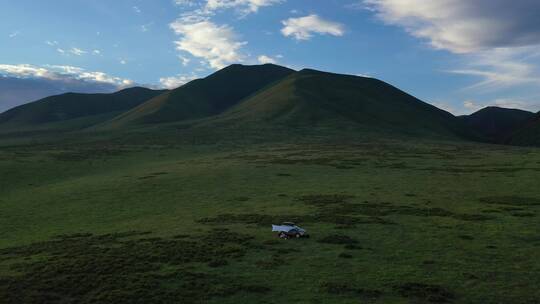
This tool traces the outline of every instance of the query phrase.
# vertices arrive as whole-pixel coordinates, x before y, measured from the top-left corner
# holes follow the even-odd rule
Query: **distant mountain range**
[[[34,102],[19,106],[0,114],[0,130],[16,130],[20,131],[41,130],[47,130],[70,131],[83,129],[109,120],[143,103],[156,96],[167,92],[163,90],[152,90],[139,87],[135,87],[108,94],[91,94],[69,93],[48,97]]]
[[[505,139],[504,143],[513,145],[536,146],[540,146],[540,112],[531,118],[517,128],[513,130],[510,136]]]
[[[534,113],[517,109],[509,109],[497,107],[486,107],[470,115],[458,117],[468,125],[468,127],[481,135],[482,137],[491,142],[498,143],[503,143],[508,142],[516,131],[517,130],[524,127],[535,115]]]
[[[229,128],[248,128],[255,130],[260,126],[265,126],[265,130],[281,127],[334,130],[354,130],[358,132],[380,132],[404,136],[423,136],[475,140],[487,142],[523,145],[540,145],[540,116],[526,111],[489,107],[467,116],[456,117],[449,113],[424,102],[382,81],[372,78],[335,74],[306,69],[298,72],[281,66],[268,64],[254,66],[232,65],[202,79],[195,80],[171,91],[163,91],[140,88],[127,89],[111,94],[77,94],[71,93],[48,97],[35,102],[16,107],[0,115],[0,133],[46,130],[50,132],[74,132],[82,130],[107,130],[140,129],[161,125],[182,124],[189,129],[204,126],[207,130]]]

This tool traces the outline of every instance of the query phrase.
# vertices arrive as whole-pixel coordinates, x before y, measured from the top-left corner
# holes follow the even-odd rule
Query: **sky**
[[[470,113],[490,105],[540,111],[540,0],[210,0],[16,0],[0,0],[0,112],[22,103],[62,92],[110,92],[130,86],[145,86],[155,88],[175,88],[191,80],[206,76],[230,64],[237,63],[248,64],[275,63],[296,69],[309,68],[381,79],[423,100],[458,115]]]

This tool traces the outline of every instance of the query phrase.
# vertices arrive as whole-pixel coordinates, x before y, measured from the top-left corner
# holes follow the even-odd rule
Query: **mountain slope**
[[[139,87],[126,89],[112,94],[90,94],[68,93],[49,97],[27,104],[12,109],[0,114],[0,129],[8,129],[12,128],[25,129],[38,129],[50,126],[56,126],[62,128],[61,123],[67,129],[84,127],[110,118],[113,116],[137,106],[145,101],[165,92],[161,90],[152,90]]]
[[[530,119],[521,126],[514,131],[505,141],[505,143],[513,145],[530,146],[540,146],[540,112]]]
[[[135,124],[143,124],[162,123],[194,119],[215,115],[220,113],[252,94],[274,82],[281,79],[294,72],[290,69],[271,64],[252,66],[232,65],[217,72],[205,78],[192,81],[176,89],[156,97],[121,115],[104,125],[104,127],[121,126]]]
[[[358,127],[368,130],[380,130],[404,134],[435,134],[449,136],[466,136],[467,132],[463,124],[453,115],[421,101],[394,87],[377,79],[328,73],[311,70],[303,70],[290,76],[271,87],[252,96],[215,119],[214,123],[244,125],[248,123],[252,125],[261,124],[277,124],[309,127],[314,126],[334,127],[338,129],[344,126]]]
[[[495,142],[499,142],[517,127],[533,117],[535,113],[516,109],[509,109],[497,107],[486,107],[470,115],[458,117],[466,123],[468,127],[477,132],[490,141]]]

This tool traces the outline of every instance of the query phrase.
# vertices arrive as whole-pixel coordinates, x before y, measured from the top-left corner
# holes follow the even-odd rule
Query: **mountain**
[[[181,130],[198,136],[223,134],[237,130],[259,134],[276,131],[286,135],[295,130],[308,130],[313,133],[324,130],[334,133],[344,132],[399,135],[426,136],[433,138],[455,138],[478,139],[474,132],[483,134],[508,128],[528,113],[507,110],[487,109],[466,118],[458,118],[449,113],[416,98],[385,82],[372,78],[330,73],[307,69],[296,71],[272,64],[249,66],[235,64],[223,69],[205,78],[192,81],[172,91],[157,91],[141,88],[133,88],[110,94],[65,94],[46,98],[39,101],[15,108],[0,115],[0,130],[29,130],[70,131],[83,129],[105,131],[131,130],[132,125],[142,132],[130,133],[154,137],[153,133],[166,130],[160,126],[172,126],[171,130]],[[491,124],[489,118],[496,121],[495,127]]]
[[[522,110],[514,109],[509,109],[497,107],[486,107],[470,115],[460,117],[467,125],[470,128],[485,137],[488,141],[495,142],[501,142],[505,138],[519,126],[533,117],[534,117],[534,113]]]
[[[72,79],[58,79],[36,78],[19,78],[2,75],[0,78],[0,113],[21,105],[34,101],[42,99],[49,96],[63,94],[68,92],[89,93],[111,93],[117,91],[117,85],[113,84]]]
[[[172,122],[202,118],[218,114],[238,103],[243,99],[253,94],[271,84],[293,73],[294,70],[271,64],[248,66],[236,64],[225,68],[205,78],[192,81],[176,89],[163,94],[152,99],[115,118],[103,126],[121,126],[139,124],[150,124]]]
[[[12,129],[25,130],[54,128],[65,129],[76,129],[84,127],[107,120],[144,102],[156,96],[166,92],[162,90],[153,90],[139,87],[135,87],[108,94],[89,94],[69,93],[48,97],[34,102],[19,106],[0,114],[0,130]]]
[[[243,126],[253,126],[267,124],[312,127],[319,126],[339,130],[344,127],[404,134],[426,134],[450,136],[468,136],[464,124],[451,114],[424,102],[382,81],[372,78],[336,74],[307,69],[292,74],[272,86],[253,95],[207,123],[232,124]]]
[[[506,138],[505,143],[507,144],[525,146],[540,146],[540,112],[535,115],[535,116],[524,123],[522,125],[512,132],[512,134]]]

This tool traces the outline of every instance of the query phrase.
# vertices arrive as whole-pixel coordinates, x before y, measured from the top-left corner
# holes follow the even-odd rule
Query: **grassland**
[[[306,141],[253,144],[117,144],[103,142],[68,144],[4,144],[0,149],[0,303],[538,303],[540,299],[540,221],[540,150],[460,142],[372,141],[351,140],[347,141]],[[270,231],[270,225],[285,220],[295,220],[311,234],[310,239],[280,240]]]

